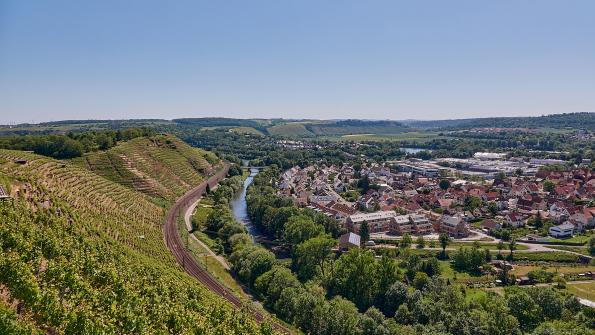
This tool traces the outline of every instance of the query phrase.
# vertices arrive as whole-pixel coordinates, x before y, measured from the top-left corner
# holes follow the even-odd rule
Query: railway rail
[[[186,249],[178,231],[177,222],[178,218],[190,205],[199,200],[206,191],[207,185],[212,189],[218,184],[218,182],[225,178],[229,169],[229,164],[225,164],[222,169],[194,188],[190,190],[177,200],[167,213],[163,230],[165,243],[175,258],[178,264],[189,274],[195,278],[207,288],[228,301],[236,308],[246,310],[260,323],[266,322],[270,322],[275,329],[286,334],[291,334],[290,330],[281,324],[275,323],[253,307],[249,305],[224,286],[202,267],[197,262]]]

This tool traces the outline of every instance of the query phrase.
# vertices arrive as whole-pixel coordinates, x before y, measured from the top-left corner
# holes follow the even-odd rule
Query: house
[[[339,249],[342,251],[346,251],[353,248],[360,248],[361,244],[361,237],[357,234],[350,232],[340,236],[339,241]]]
[[[376,202],[373,196],[365,195],[358,200],[358,205],[366,209],[367,210],[371,210],[374,206]]]
[[[550,216],[554,221],[559,223],[564,221],[567,220],[570,215],[567,208],[566,209],[566,204],[562,202],[558,202],[550,206],[549,213]]]
[[[470,232],[468,226],[464,221],[461,216],[455,216],[443,215],[441,220],[440,227],[440,231],[449,235],[456,238],[465,237],[469,236]]]
[[[515,228],[518,228],[524,226],[524,218],[521,214],[517,213],[511,213],[507,215],[506,214],[507,226]]]
[[[502,226],[500,223],[494,220],[490,219],[485,219],[481,224],[481,228],[486,230],[489,233],[496,229],[500,229]]]
[[[595,227],[595,207],[584,208],[584,213],[587,220],[587,227],[591,228]]]
[[[555,238],[565,238],[572,237],[572,236],[574,229],[574,225],[573,225],[569,223],[565,223],[557,226],[551,227],[550,226],[549,232],[550,236],[554,237]]]

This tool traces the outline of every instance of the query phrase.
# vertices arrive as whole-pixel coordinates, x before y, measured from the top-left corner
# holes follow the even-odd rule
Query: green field
[[[405,132],[393,134],[370,133],[364,134],[352,134],[337,136],[325,136],[322,138],[335,141],[406,141],[413,141],[422,142],[431,140],[437,138],[449,138],[445,136],[439,136],[439,132],[429,131],[408,131],[410,132]]]
[[[277,125],[267,128],[267,132],[271,135],[276,136],[274,135],[283,136],[293,137],[300,136],[311,136],[315,135],[306,128],[303,123],[287,123],[285,124],[281,124]]]
[[[531,271],[537,270],[541,269],[545,267],[545,270],[552,273],[569,274],[576,274],[589,271],[595,271],[595,266],[591,265],[579,265],[559,266],[555,266],[529,265],[514,265],[514,270],[511,272],[517,276],[525,276]]]
[[[264,136],[264,134],[260,131],[252,127],[234,127],[236,128],[231,128],[230,131],[240,134],[247,134],[260,136]]]
[[[549,236],[547,240],[550,242],[569,243],[580,243],[585,244],[589,241],[590,235],[577,235],[567,239],[558,239],[550,237]]]
[[[595,301],[595,281],[588,283],[578,283],[580,284],[567,283],[566,288],[567,291],[581,298],[587,299],[591,301]]]

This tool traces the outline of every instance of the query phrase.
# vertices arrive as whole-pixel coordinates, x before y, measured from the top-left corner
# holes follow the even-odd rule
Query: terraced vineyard
[[[75,334],[125,333],[130,334],[182,333],[222,334],[270,332],[270,328],[258,325],[246,315],[233,310],[229,305],[196,282],[179,268],[163,241],[162,228],[165,210],[151,199],[152,194],[137,192],[122,178],[115,182],[78,165],[18,151],[0,150],[0,181],[15,199],[0,203],[0,214],[3,219],[0,229],[0,334],[24,333]],[[172,171],[164,171],[167,166],[180,163],[172,155],[180,150],[160,149],[162,144],[151,147],[143,140],[133,144],[146,150],[133,159],[139,171],[161,171],[161,174],[148,175],[165,188],[176,187],[172,193],[155,193],[169,197],[185,190],[186,184],[192,185],[203,178],[187,167],[193,164],[207,171],[213,167],[205,160],[190,161],[196,152],[186,152],[184,158],[188,163]],[[148,170],[149,159],[158,159],[164,164],[152,170]],[[107,155],[96,154],[92,162],[102,161]],[[127,150],[113,153],[131,154]],[[144,158],[147,162],[144,166],[140,164]],[[175,175],[174,181],[165,181]]]
[[[158,135],[148,138],[144,137],[135,139],[121,144],[105,152],[90,153],[80,158],[74,159],[73,162],[106,178],[150,196],[171,200],[181,195],[193,185],[200,183],[203,175],[211,173],[218,160],[215,155],[196,148],[191,147],[175,137],[168,135]]]

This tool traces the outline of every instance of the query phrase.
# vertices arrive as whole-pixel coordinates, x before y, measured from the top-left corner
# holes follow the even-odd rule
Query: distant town
[[[284,172],[278,187],[279,194],[291,197],[297,205],[310,208],[336,219],[352,233],[360,233],[362,223],[366,222],[373,237],[401,236],[405,234],[427,236],[435,239],[439,233],[445,233],[454,238],[465,238],[482,233],[492,234],[502,228],[519,229],[531,227],[546,233],[542,236],[528,232],[522,239],[547,240],[547,235],[552,238],[567,238],[583,233],[585,229],[595,227],[595,176],[590,168],[578,168],[567,171],[557,171],[546,166],[565,163],[561,160],[508,158],[502,153],[477,152],[472,159],[443,158],[434,160],[409,159],[398,161],[389,161],[384,164],[372,163],[357,168],[351,165],[294,167]]]

